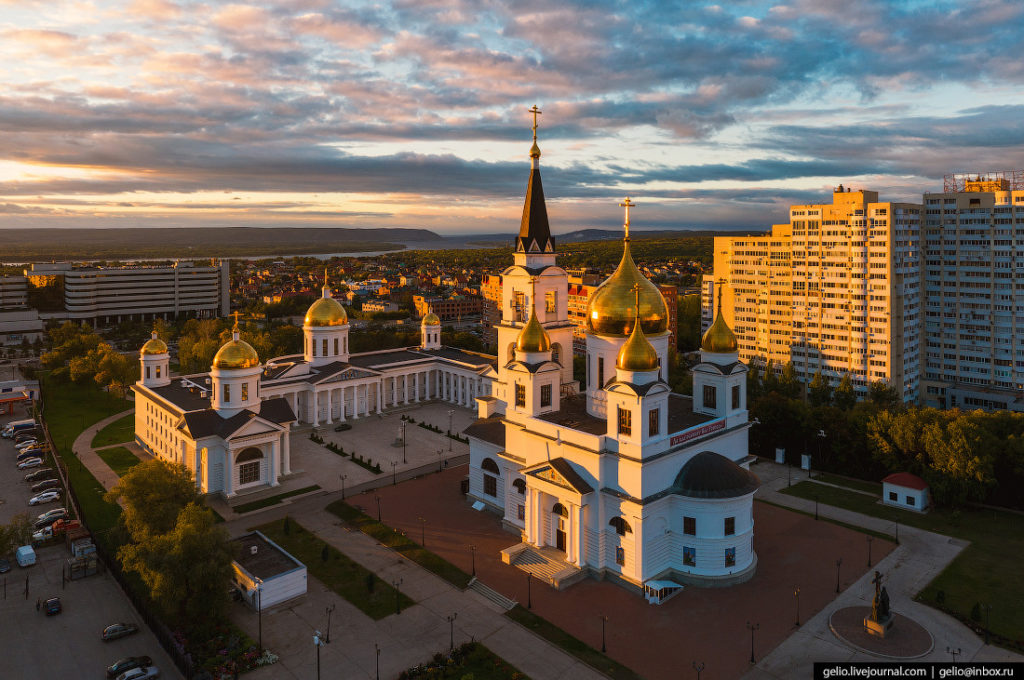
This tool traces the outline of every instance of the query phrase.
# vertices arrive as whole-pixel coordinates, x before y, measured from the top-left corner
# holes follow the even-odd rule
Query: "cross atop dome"
[[[625,233],[625,240],[629,240],[630,216],[630,208],[635,206],[636,204],[631,201],[630,197],[627,196],[623,202],[619,203],[619,207],[624,207],[625,211],[624,229]]]

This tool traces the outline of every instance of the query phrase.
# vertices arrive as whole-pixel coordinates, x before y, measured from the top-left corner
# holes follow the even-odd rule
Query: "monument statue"
[[[870,634],[884,638],[892,624],[892,615],[889,598],[887,591],[882,585],[882,575],[876,570],[872,582],[875,587],[870,616],[864,619],[865,630]]]

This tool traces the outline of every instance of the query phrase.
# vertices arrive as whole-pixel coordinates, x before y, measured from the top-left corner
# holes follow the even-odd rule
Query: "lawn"
[[[272,496],[248,503],[239,505],[232,508],[235,513],[242,514],[277,504],[288,498],[320,489],[320,485],[313,485],[293,490]]]
[[[131,451],[124,447],[112,447],[96,451],[97,455],[120,477],[133,467],[141,462]]]
[[[93,448],[95,448],[134,441],[134,432],[135,414],[131,413],[109,424],[98,432],[94,437],[91,444]]]
[[[1024,650],[1024,608],[1018,605],[1024,601],[1024,579],[1020,579],[1020,561],[1024,554],[1024,532],[1020,528],[1023,518],[1019,515],[993,510],[972,509],[954,510],[940,508],[921,514],[880,505],[875,498],[858,493],[807,482],[802,482],[781,492],[808,499],[819,498],[820,502],[889,520],[898,519],[899,523],[971,541],[970,545],[937,577],[917,595],[919,601],[948,611],[967,622],[975,605],[991,604],[990,621],[993,634],[1003,638],[1002,644]]]
[[[520,605],[518,605],[506,613],[510,618],[589,665],[616,680],[641,680],[641,676],[573,636],[557,626]]]
[[[296,522],[287,517],[286,518],[253,528],[260,531],[306,565],[309,573],[373,619],[378,620],[396,612],[396,591],[390,584],[381,580],[374,574],[319,538]],[[403,593],[399,597],[402,609],[416,603]],[[323,560],[325,547],[327,551],[327,560]],[[285,521],[289,524],[286,531]]]
[[[327,506],[327,510],[375,539],[382,544],[396,551],[460,589],[468,587],[471,576],[459,568],[400,533],[342,501],[336,501]]]
[[[873,494],[879,498],[881,497],[882,487],[882,483],[858,480],[823,472],[816,472],[813,477],[820,481],[840,486]]]
[[[411,680],[415,678],[430,680],[445,678],[479,678],[483,680],[529,680],[528,676],[519,671],[480,643],[470,642],[461,645],[448,655],[441,653],[436,654],[430,663],[412,668],[399,675],[399,680]]]

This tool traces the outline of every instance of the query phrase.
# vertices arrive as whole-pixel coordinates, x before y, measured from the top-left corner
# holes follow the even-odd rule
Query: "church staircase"
[[[472,590],[491,602],[500,607],[502,611],[508,611],[515,607],[518,603],[514,600],[508,598],[481,582],[476,577],[472,577],[467,589]]]
[[[552,547],[537,548],[521,543],[509,562],[513,566],[529,573],[534,577],[555,587],[560,590],[585,578],[586,572],[566,562],[564,553]]]

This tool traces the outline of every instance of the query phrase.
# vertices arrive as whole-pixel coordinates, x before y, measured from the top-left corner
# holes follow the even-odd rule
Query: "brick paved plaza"
[[[750,635],[745,622],[761,624],[755,635],[755,657],[760,659],[796,630],[797,601],[793,590],[800,588],[800,617],[803,622],[835,598],[837,559],[841,557],[840,584],[843,589],[867,571],[868,545],[865,534],[758,501],[754,506],[756,527],[755,546],[759,559],[757,574],[748,583],[726,588],[708,589],[688,588],[662,606],[649,605],[640,595],[609,581],[587,580],[559,592],[534,580],[532,587],[532,610],[596,648],[601,648],[601,615],[607,616],[607,654],[650,680],[668,680],[694,676],[693,661],[707,663],[703,678],[738,678],[750,668]],[[527,574],[500,561],[499,550],[518,542],[518,536],[504,531],[497,515],[472,510],[459,491],[459,483],[468,471],[463,466],[350,498],[374,516],[379,495],[383,521],[419,541],[424,534],[427,548],[470,572],[473,559],[469,545],[476,545],[475,566],[479,580],[525,605],[527,601]],[[892,543],[877,539],[871,545],[873,565],[894,549]]]

